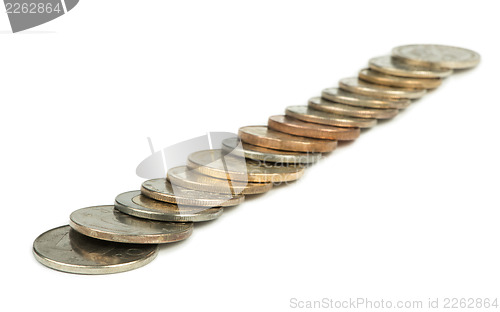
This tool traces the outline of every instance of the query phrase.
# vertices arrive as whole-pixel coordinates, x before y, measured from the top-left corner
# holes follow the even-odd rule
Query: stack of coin
[[[311,98],[307,105],[286,107],[285,115],[276,115],[269,117],[267,126],[247,126],[239,128],[238,137],[223,140],[221,149],[202,150],[189,155],[185,166],[175,167],[168,170],[167,177],[145,181],[140,189],[119,194],[112,205],[90,207],[77,210],[70,215],[69,225],[56,228],[44,233],[34,240],[33,249],[36,260],[49,267],[61,271],[83,274],[104,274],[128,271],[142,266],[152,261],[158,252],[158,244],[181,241],[189,237],[196,222],[214,220],[222,214],[224,207],[238,205],[247,196],[264,193],[270,190],[274,184],[287,183],[299,179],[307,166],[316,163],[324,153],[331,153],[337,146],[337,141],[353,141],[361,135],[361,129],[375,126],[378,119],[389,119],[395,117],[401,109],[408,107],[412,101],[425,95],[428,89],[435,89],[456,69],[474,68],[481,58],[478,53],[462,48],[438,45],[407,45],[394,48],[391,55],[376,57],[369,60],[368,67],[359,71],[358,77],[340,79],[338,86],[324,89],[320,97]]]

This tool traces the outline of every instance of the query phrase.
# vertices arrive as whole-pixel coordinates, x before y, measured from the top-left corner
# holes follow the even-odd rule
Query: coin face
[[[444,78],[450,76],[454,71],[450,69],[440,68],[431,68],[407,64],[396,59],[394,59],[389,55],[385,56],[377,57],[370,59],[369,63],[369,67],[373,70],[382,73],[390,75],[402,77],[421,78]]]
[[[335,102],[349,105],[354,106],[374,108],[392,109],[403,109],[407,107],[411,104],[411,100],[402,98],[398,99],[397,98],[391,99],[383,99],[377,98],[355,93],[350,92],[337,88],[333,87],[322,90],[322,97],[327,100]]]
[[[95,239],[81,234],[66,225],[47,231],[36,238],[33,245],[33,252],[36,259],[42,264],[50,268],[60,271],[79,274],[107,274],[123,272],[135,269],[143,266],[151,262],[156,257],[158,250],[158,245],[131,244],[118,243]]]
[[[323,139],[332,140],[347,141],[356,139],[360,134],[360,128],[351,128],[337,127],[314,123],[306,122],[293,118],[282,115],[268,117],[268,127],[275,130],[293,135]]]
[[[365,118],[386,119],[392,118],[397,115],[399,111],[396,109],[388,109],[370,108],[355,106],[347,105],[333,102],[319,98],[314,98],[309,101],[309,107],[313,109],[335,114],[353,117]]]
[[[421,97],[426,94],[427,91],[424,89],[413,89],[393,87],[384,86],[366,82],[360,80],[356,77],[350,77],[348,78],[344,78],[339,81],[339,87],[344,90],[349,92],[356,93],[373,97],[382,98],[399,98],[416,99]]]
[[[480,62],[480,55],[474,51],[458,47],[428,44],[418,44],[416,45],[406,45],[397,47],[392,50],[392,56],[398,60],[408,64],[429,67],[435,67],[455,69],[462,69],[474,67]]]
[[[441,85],[442,80],[439,78],[413,78],[401,77],[389,75],[368,69],[364,69],[359,72],[359,79],[372,83],[376,84],[389,86],[393,87],[397,87],[419,89],[432,89],[436,88]]]
[[[190,236],[193,230],[193,223],[181,223],[153,221],[134,217],[123,213],[115,209],[114,206],[96,206],[81,209],[74,211],[70,216],[70,226],[78,232],[87,236],[103,240],[126,243],[149,244],[169,243],[183,240]]]
[[[308,164],[317,162],[321,158],[322,154],[320,153],[309,153],[284,151],[266,148],[242,142],[237,138],[229,138],[222,141],[222,150],[228,153],[237,150],[242,150],[244,157],[253,160],[273,163],[296,164]]]
[[[297,136],[292,135],[270,129],[266,126],[247,126],[240,128],[238,134],[242,141],[250,144],[273,149],[300,152],[331,152],[336,148],[337,142],[333,140],[322,140]]]
[[[120,194],[115,199],[115,208],[120,211],[129,215],[145,219],[176,222],[197,222],[213,220],[219,217],[223,212],[223,207],[217,207],[212,208],[204,207],[200,207],[179,205],[154,200],[141,194],[141,191],[132,191]]]
[[[329,113],[312,109],[307,106],[290,106],[286,108],[286,115],[290,117],[298,119],[302,121],[342,127],[352,127],[367,128],[372,127],[376,125],[377,121],[376,119],[368,119],[344,116],[336,114]],[[314,98],[309,101],[315,101],[320,102],[320,98]]]
[[[201,173],[218,178],[228,178],[232,181],[266,182],[279,183],[293,181],[298,179],[303,175],[305,168],[300,165],[287,165],[267,163],[250,160],[243,161],[244,168],[238,168],[242,161],[237,157],[226,155],[219,149],[214,150],[206,150],[193,153],[188,157],[188,167]]]
[[[161,178],[157,179],[153,179],[143,182],[141,189],[142,194],[153,199],[165,202],[181,205],[208,207],[216,207],[220,206],[225,207],[237,205],[243,202],[245,196],[241,194],[224,194],[195,190],[182,187],[177,185],[173,185],[168,180]]]
[[[167,176],[171,184],[180,186],[189,189],[214,193],[231,194],[242,194],[247,195],[264,193],[268,191],[273,187],[272,183],[259,183],[235,181],[230,182],[226,179],[220,179],[201,174],[185,166],[179,166],[168,170]],[[229,138],[233,140],[237,140],[237,138]]]

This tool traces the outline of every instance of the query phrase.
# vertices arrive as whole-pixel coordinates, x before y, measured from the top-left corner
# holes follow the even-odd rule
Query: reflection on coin
[[[238,134],[242,141],[250,144],[273,149],[300,152],[330,152],[336,148],[338,142],[331,140],[321,140],[292,135],[266,128],[268,126],[248,126],[240,128]]]
[[[302,120],[302,121],[342,127],[352,127],[367,128],[372,127],[376,125],[377,121],[376,119],[366,119],[362,118],[350,117],[334,114],[329,113],[312,109],[307,106],[290,106],[286,108],[286,115],[290,117]],[[319,102],[321,98],[314,98],[309,101],[314,101]]]
[[[397,59],[408,64],[430,67],[436,67],[456,69],[463,69],[476,66],[480,60],[480,56],[477,52],[463,48],[443,45],[421,44],[415,45],[408,45],[396,47],[392,51],[392,56]]]
[[[268,117],[268,127],[275,130],[282,132],[300,136],[331,140],[353,140],[360,136],[360,128],[351,128],[337,127],[313,123],[305,122],[298,119],[292,118],[282,115]]]
[[[213,207],[222,206],[224,207],[237,205],[243,202],[244,198],[244,195],[238,194],[233,195],[229,194],[222,194],[189,189],[176,185],[172,185],[170,182],[163,178],[153,179],[143,182],[141,189],[142,194],[153,199],[165,202],[181,205],[208,207]]]
[[[387,119],[392,118],[397,115],[399,111],[396,109],[388,109],[370,108],[355,106],[347,105],[333,102],[320,98],[313,98],[308,103],[309,107],[313,109],[335,114],[354,117],[364,118]]]
[[[185,239],[190,236],[193,230],[193,223],[180,223],[153,221],[134,217],[121,212],[108,205],[109,206],[97,206],[79,209],[73,212],[70,216],[70,226],[78,232],[87,236],[99,239],[116,242],[144,244],[154,244],[175,242]]]
[[[115,199],[115,208],[122,212],[136,217],[153,220],[177,222],[196,222],[213,220],[219,217],[224,212],[222,207],[209,208],[205,207],[183,206],[178,206],[174,204],[158,201],[142,195],[140,191],[131,191],[118,195]]]
[[[386,109],[390,108],[399,109],[403,109],[407,107],[411,104],[411,100],[402,98],[398,99],[381,99],[364,95],[359,94],[350,92],[334,87],[332,88],[327,88],[322,91],[322,98],[331,101],[335,102],[349,105],[354,106],[376,108],[382,108]]]
[[[392,58],[389,54],[385,56],[378,57],[372,58],[369,62],[369,66],[372,70],[390,75],[402,77],[425,78],[443,78],[449,76],[454,72],[451,69],[439,68],[430,69],[426,67],[411,65],[402,62]]]
[[[439,78],[413,78],[401,77],[389,75],[368,69],[362,69],[359,73],[359,78],[365,81],[376,84],[389,86],[393,87],[397,87],[419,89],[432,89],[436,88],[441,84],[442,80]]]
[[[414,99],[419,98],[426,94],[427,91],[424,89],[414,89],[391,87],[383,86],[366,82],[360,80],[356,77],[351,77],[347,78],[344,78],[339,81],[339,87],[344,90],[351,92],[365,95],[380,98],[401,98]]]
[[[224,155],[220,149],[214,150],[206,150],[193,153],[188,157],[188,167],[204,174],[218,178],[223,178],[230,177],[231,181],[243,181],[247,180],[250,182],[268,182],[279,183],[293,181],[298,179],[304,174],[304,167],[299,165],[281,165],[250,160],[245,161],[245,168],[238,169],[235,163],[240,164],[241,160],[237,157]],[[225,168],[232,168],[228,170]]]
[[[245,158],[266,162],[292,164],[308,164],[317,162],[321,158],[322,154],[320,153],[308,153],[284,151],[266,148],[245,143],[240,141],[239,138],[229,138],[222,141],[222,150],[227,153],[228,153],[236,149],[243,151]]]
[[[167,176],[171,184],[194,190],[202,191],[225,194],[239,194],[241,193],[245,195],[265,193],[273,187],[272,183],[260,183],[233,181],[231,183],[226,179],[220,179],[198,173],[195,171],[185,166],[179,166],[168,170]],[[230,140],[239,140],[236,138],[230,138]]]
[[[60,271],[79,274],[107,274],[123,272],[135,269],[143,266],[151,262],[156,257],[158,250],[158,245],[123,244],[96,239],[80,234],[67,225],[52,229],[42,234],[35,239],[33,246],[33,252],[36,259],[42,264],[50,268]]]

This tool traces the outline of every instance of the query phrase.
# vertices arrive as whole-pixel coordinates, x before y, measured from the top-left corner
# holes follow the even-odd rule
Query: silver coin
[[[334,87],[330,88],[322,90],[322,98],[331,101],[348,105],[363,107],[375,108],[392,109],[390,108],[399,109],[403,109],[407,107],[411,104],[411,100],[402,98],[398,99],[382,99],[368,96],[347,91]]]
[[[414,89],[391,87],[384,86],[366,82],[360,80],[356,77],[347,77],[349,78],[344,78],[339,81],[339,87],[344,90],[354,93],[380,98],[399,98],[416,99],[421,97],[426,94],[427,91],[424,89]]]
[[[310,153],[296,152],[276,150],[258,146],[245,143],[240,141],[239,138],[229,138],[222,141],[222,150],[229,153],[235,150],[242,151],[245,158],[261,161],[274,163],[297,164],[309,164],[314,163],[321,159],[322,155],[321,153]]]
[[[107,274],[123,272],[135,269],[143,266],[154,260],[157,255],[159,245],[129,244],[117,243],[96,239],[80,234],[67,225],[52,229],[42,234],[36,238],[33,244],[33,252],[36,259],[42,264],[50,268],[60,271],[79,274]]]
[[[434,89],[441,85],[443,79],[439,78],[417,78],[401,77],[382,73],[369,69],[362,69],[358,74],[358,78],[366,82],[367,82],[379,85],[383,85],[391,87],[407,88],[412,89]]]
[[[114,206],[97,206],[80,209],[75,211],[70,215],[70,226],[75,230],[84,235],[103,240],[126,243],[149,244],[169,243],[179,241],[188,238],[191,234],[193,230],[193,223],[167,222],[153,221],[134,217],[114,209]]]
[[[122,212],[136,217],[153,220],[177,222],[196,222],[213,220],[219,217],[223,212],[223,207],[213,207],[213,208],[178,205],[154,200],[141,194],[141,191],[130,191],[118,195],[115,199],[115,208]]]
[[[458,47],[441,45],[427,44],[417,44],[411,45],[398,46],[392,50],[392,56],[396,59],[405,63],[419,66],[447,68],[454,69],[462,69],[474,67],[480,62],[480,55],[474,51]]]
[[[426,67],[411,65],[405,63],[392,58],[389,54],[384,56],[377,57],[370,59],[369,66],[372,70],[390,75],[402,77],[421,78],[442,78],[450,76],[454,71],[450,69],[440,68],[429,69],[431,68]]]
[[[376,119],[372,119],[358,118],[345,116],[334,114],[329,113],[312,109],[307,106],[299,105],[301,106],[290,106],[286,108],[285,114],[290,117],[309,122],[342,127],[351,127],[368,128],[372,127],[376,125],[377,121]],[[319,101],[321,98],[314,98],[309,101]]]
[[[329,101],[321,98],[314,98],[309,101],[308,106],[313,109],[335,114],[348,116],[353,117],[366,118],[385,119],[389,119],[394,117],[400,112],[396,109],[390,109],[370,108],[355,106],[347,105]]]

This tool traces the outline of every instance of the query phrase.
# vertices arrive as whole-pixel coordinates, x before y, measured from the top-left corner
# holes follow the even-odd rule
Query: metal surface
[[[401,88],[384,86],[366,82],[360,80],[356,77],[347,77],[349,78],[344,78],[339,81],[339,87],[346,91],[379,98],[399,98],[416,99],[424,96],[427,92],[425,89],[419,90],[405,88]]]
[[[369,60],[369,66],[372,70],[390,75],[402,77],[423,78],[444,78],[450,76],[453,72],[453,70],[444,68],[431,68],[426,67],[411,65],[405,63],[393,58],[389,55],[382,56],[373,58]]]
[[[411,104],[411,100],[402,98],[400,99],[382,99],[354,93],[347,91],[334,87],[330,88],[322,90],[322,98],[331,101],[344,104],[361,107],[377,108],[386,109],[402,109],[406,108]]]
[[[259,146],[273,149],[300,152],[331,152],[336,148],[337,142],[333,140],[323,140],[296,136],[270,129],[266,126],[247,126],[240,128],[238,134],[242,141],[246,143]]]
[[[154,179],[143,182],[141,189],[142,194],[153,199],[165,202],[181,205],[208,207],[215,207],[220,206],[225,207],[238,205],[244,201],[244,195],[240,194],[230,195],[232,194],[224,194],[188,189],[177,185],[173,185],[165,179],[160,178],[158,179]]]
[[[287,116],[298,119],[302,121],[342,127],[351,127],[368,128],[372,127],[376,125],[377,121],[376,119],[366,119],[344,116],[325,112],[312,109],[307,106],[288,106],[285,112]],[[314,98],[309,101],[320,101],[320,98]]]
[[[309,101],[308,106],[313,109],[335,114],[353,117],[364,118],[385,119],[389,119],[394,117],[400,112],[396,109],[389,109],[369,108],[357,106],[342,104],[330,101],[320,98],[314,98]]]
[[[95,238],[109,241],[126,243],[147,244],[153,244],[168,243],[183,240],[189,237],[193,230],[193,223],[180,223],[153,221],[134,217],[123,213],[115,209],[114,206],[95,206],[76,210],[70,216],[70,226],[75,230],[84,235]]]
[[[463,48],[443,45],[421,44],[415,45],[406,45],[397,47],[392,50],[392,56],[396,59],[405,63],[413,65],[431,67],[435,67],[455,69],[463,69],[473,67],[480,63],[480,56],[477,52]]]
[[[36,259],[42,264],[50,268],[60,271],[79,274],[107,274],[123,272],[135,269],[143,266],[155,259],[158,251],[158,245],[124,244],[95,239],[78,233],[69,226],[65,225],[48,231],[36,238],[33,244],[33,252]]]
[[[206,208],[208,207],[180,206],[174,204],[158,201],[142,195],[140,191],[131,191],[120,194],[115,198],[115,208],[122,212],[136,217],[153,220],[177,222],[197,222],[213,220],[219,217],[223,212],[223,207]]]
[[[363,69],[358,73],[358,78],[371,83],[395,87],[409,88],[418,89],[432,89],[436,88],[441,85],[443,79],[437,78],[414,78],[400,77],[386,74],[371,70],[372,69]]]

